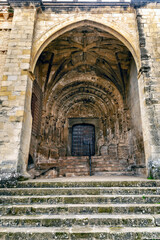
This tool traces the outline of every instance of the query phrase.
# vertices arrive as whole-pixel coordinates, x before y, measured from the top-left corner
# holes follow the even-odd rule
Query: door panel
[[[95,153],[95,128],[93,125],[87,124],[81,124],[77,125],[74,125],[72,129],[72,156],[85,156],[94,155]]]

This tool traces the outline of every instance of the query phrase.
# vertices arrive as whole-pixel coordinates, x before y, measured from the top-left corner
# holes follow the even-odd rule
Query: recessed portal
[[[72,156],[93,156],[95,153],[95,128],[93,125],[87,124],[81,124],[73,126],[72,131]]]
[[[42,94],[42,103],[38,105],[39,109],[35,107],[35,116],[40,120],[41,126],[36,128],[41,131],[34,132],[35,125],[39,126],[35,118],[33,118],[33,126],[30,153],[39,167],[55,166],[59,172],[59,176],[86,175],[89,173],[88,157],[90,150],[92,157],[92,173],[109,172],[130,172],[134,169],[142,168],[144,163],[144,154],[139,101],[137,77],[137,69],[132,55],[129,50],[121,41],[111,34],[91,25],[90,24],[75,28],[63,34],[51,42],[44,50],[40,56],[35,70],[36,80],[36,85],[34,82],[33,92],[36,96],[37,102],[41,103],[40,99]],[[42,93],[41,95],[39,89],[41,89]]]

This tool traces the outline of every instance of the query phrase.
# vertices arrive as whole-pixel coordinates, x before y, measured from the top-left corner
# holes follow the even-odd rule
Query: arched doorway
[[[94,173],[101,172],[110,172],[135,173],[141,170],[144,166],[144,154],[138,89],[136,64],[128,48],[118,39],[110,33],[96,27],[87,24],[73,29],[63,34],[52,41],[48,45],[41,54],[37,62],[35,70],[36,79],[33,88],[33,94],[36,98],[36,102],[42,103],[36,108],[34,104],[33,116],[38,116],[38,123],[33,117],[33,125],[30,154],[34,159],[35,163],[41,168],[46,168],[53,166],[59,168],[59,173],[68,160],[68,164],[73,170],[73,174],[77,175],[76,162],[71,158],[79,156],[87,156],[89,150],[84,150],[84,146],[73,143],[73,135],[77,142],[79,140],[75,135],[74,130],[80,132],[78,137],[83,138],[84,127],[95,126],[95,142],[91,144],[94,145],[95,149],[92,154],[93,158]],[[66,174],[63,170],[63,176],[70,172],[70,169],[66,168]],[[35,134],[34,127],[38,124],[37,132]],[[71,121],[75,126],[75,130],[73,124],[71,127]],[[83,159],[78,159],[82,163]]]
[[[91,156],[95,155],[95,128],[93,125],[89,124],[77,124],[72,127],[72,156]]]

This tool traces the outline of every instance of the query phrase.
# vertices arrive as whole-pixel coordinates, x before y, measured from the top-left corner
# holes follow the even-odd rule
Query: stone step
[[[113,194],[118,195],[159,195],[160,193],[160,187],[133,187],[135,188],[127,187],[104,187],[100,188],[94,187],[88,187],[84,188],[80,187],[67,188],[36,188],[31,187],[27,188],[0,188],[0,196],[11,196],[18,195],[20,196],[27,195],[25,196],[34,195],[44,196],[49,195],[109,195]]]
[[[120,171],[113,171],[115,170],[111,171],[103,171],[99,170],[93,173],[95,174],[92,175],[97,176],[102,176],[100,177],[104,176],[102,177],[108,176],[112,177],[112,178],[116,176],[133,176],[134,174],[134,172],[132,171],[125,171],[123,168],[123,171],[119,170]]]
[[[110,172],[115,171],[113,172],[125,171],[125,169],[127,173],[127,170],[125,166],[104,166],[104,164],[101,168],[100,166],[96,167],[98,166],[92,167],[92,172],[94,176],[94,173],[103,171],[108,172]]]
[[[89,176],[89,171],[88,170],[86,171],[69,171],[63,170],[65,171],[61,170],[59,172],[59,177],[76,177],[74,176],[78,177],[82,176],[80,177]]]
[[[17,204],[26,203],[24,204],[33,203],[45,203],[60,204],[58,203],[65,204],[78,204],[95,203],[104,204],[102,203],[108,204],[113,203],[115,204],[124,203],[122,204],[131,203],[141,204],[146,203],[155,203],[160,204],[160,195],[127,195],[129,196],[123,195],[70,195],[72,196],[66,195],[57,195],[51,196],[53,195],[47,195],[43,196],[35,195],[28,196],[24,195],[26,196],[1,196],[0,200],[0,204]]]
[[[91,240],[96,239],[101,240],[99,239],[108,240],[125,240],[123,239],[130,240],[156,240],[160,239],[160,228],[158,227],[141,228],[137,227],[99,227],[101,226],[95,227],[88,227],[84,226],[86,227],[54,228],[50,227],[32,228],[0,228],[0,239],[3,240],[16,240],[14,239],[21,240],[19,239],[27,240],[31,239],[32,240],[52,240],[54,239],[59,240],[64,239],[75,240]]]
[[[79,239],[90,240],[97,239],[114,240],[131,239],[135,240],[142,239],[155,240],[160,239],[160,180],[135,180],[131,181],[125,180],[118,181],[113,175],[105,181],[97,181],[98,177],[84,178],[84,180],[77,181],[78,178],[73,179],[65,178],[51,181],[45,180],[40,181],[36,180],[32,180],[25,182],[18,182],[11,184],[7,189],[4,184],[0,190],[0,239],[5,240],[25,239],[38,240],[44,239],[48,240],[53,239]]]
[[[82,215],[89,214],[115,214],[113,215],[122,214],[139,214],[143,215],[150,214],[160,214],[160,204],[134,204],[136,203],[128,204],[123,204],[125,203],[117,204],[92,204],[94,203],[86,204],[54,204],[50,201],[51,202],[44,203],[38,202],[38,198],[36,203],[36,201],[30,201],[30,203],[26,204],[21,203],[21,205],[9,205],[1,206],[0,209],[0,214],[1,216],[14,215],[18,215],[18,216],[26,214],[27,215],[38,215],[49,214],[56,215],[61,214],[59,215],[66,214],[79,214],[77,215],[84,214]]]
[[[67,173],[65,174],[70,173],[74,173],[75,175],[79,173],[80,174],[82,174],[80,175],[87,173],[88,175],[86,176],[89,176],[89,168],[88,164],[86,167],[85,165],[83,166],[76,165],[71,167],[70,166],[66,167],[61,167],[59,173],[60,174]],[[104,166],[103,164],[103,167],[97,166],[99,167],[92,167],[92,175],[98,171],[113,172],[111,171],[117,172],[121,171],[125,171],[126,167],[124,166],[115,166],[117,167],[109,166]]]
[[[95,214],[93,215],[57,215],[25,216],[5,216],[1,217],[0,222],[0,227],[77,227],[83,226],[90,227],[99,226],[104,227],[102,226],[109,227],[153,227],[160,226],[160,215],[126,215],[117,215],[101,214],[97,215]]]
[[[90,187],[133,187],[131,188],[138,187],[160,187],[160,180],[123,180],[119,181],[115,180],[114,182],[114,176],[109,180],[106,176],[106,181],[94,181],[95,177],[94,176],[92,177],[86,179],[88,180],[81,181],[77,181],[77,178],[71,180],[73,181],[68,181],[68,179],[64,178],[60,181],[47,181],[49,180],[43,181],[45,180],[39,181],[32,181],[34,180],[23,182],[11,182],[7,185],[8,184],[1,184],[1,187],[10,187],[27,188],[31,187],[34,188],[38,187],[41,188],[56,188],[83,187],[83,188]]]
[[[70,161],[64,162],[64,160],[61,164],[59,161],[58,165],[59,167],[64,168],[70,168],[68,169],[72,168],[85,167],[89,167],[89,161],[83,161],[79,162],[72,160],[74,161]],[[123,164],[117,163],[111,162],[113,163],[103,162],[93,162],[92,165],[93,168],[98,167],[104,167],[102,166],[109,167],[123,167],[123,168],[128,166],[128,164]]]
[[[116,167],[114,168],[119,167],[123,167],[124,168],[128,166],[128,164],[114,163],[115,162],[110,163],[104,162],[95,162],[93,163],[92,164],[93,169],[94,168],[98,167],[96,168],[105,167],[103,166],[108,167]]]
[[[72,169],[74,168],[70,169],[63,169],[61,168],[59,172],[59,177],[68,177],[83,176],[89,176],[89,168],[84,167],[83,169],[81,168],[80,170],[79,168],[75,169],[76,168]]]

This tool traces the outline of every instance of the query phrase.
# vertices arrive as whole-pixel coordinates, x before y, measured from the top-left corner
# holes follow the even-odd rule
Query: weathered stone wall
[[[0,54],[0,135],[2,138],[0,145],[4,146],[3,145],[5,141],[4,124],[4,117],[2,113],[2,107],[5,107],[5,103],[8,98],[5,94],[7,87],[8,86],[5,81],[3,82],[2,83],[2,79],[4,68],[8,47],[8,43],[10,35],[12,19],[12,16],[10,19],[6,20],[3,15],[2,13],[0,16]],[[5,152],[3,152],[3,148],[0,150],[2,151],[1,154],[5,154]]]
[[[32,9],[15,8],[10,37],[8,41],[8,49],[4,69],[2,81],[2,86],[0,94],[2,97],[2,110],[1,108],[3,126],[2,127],[1,143],[0,150],[1,154],[0,159],[0,163],[1,173],[4,178],[10,178],[13,174],[17,175],[18,172],[25,173],[25,166],[28,160],[28,154],[30,138],[31,128],[31,114],[30,107],[31,89],[32,83],[28,76],[27,71],[29,67],[31,51],[34,26],[34,22],[36,10]]]
[[[10,36],[10,33],[12,25],[12,15],[8,13],[0,13],[0,60],[1,58],[0,67],[0,79],[2,80],[3,73],[4,67],[5,62],[8,48],[8,44]],[[0,87],[2,83],[0,80]]]
[[[160,40],[160,6],[155,4],[150,4],[149,6],[137,10],[137,20],[138,24],[140,41],[141,57],[142,65],[141,74],[139,78],[139,85],[141,105],[143,131],[145,148],[146,160],[146,164],[148,164],[151,177],[158,178],[160,177],[159,167],[160,165],[160,157],[159,159],[160,151],[160,90],[160,46],[159,48]]]
[[[3,29],[4,28],[0,29],[0,47],[1,45],[0,50],[0,57],[1,61],[0,66],[0,78],[2,79],[4,67],[5,62],[6,58],[7,51],[8,47],[8,41],[10,33],[10,29],[9,28]],[[2,85],[2,82],[1,83]]]
[[[137,69],[134,61],[131,62],[130,76],[128,80],[127,91],[127,105],[130,110],[131,116],[131,123],[132,135],[131,133],[129,139],[131,150],[135,155],[135,163],[137,166],[138,168],[138,165],[145,166],[144,148],[142,132],[142,123],[140,107],[140,101],[138,85],[137,73]]]
[[[8,96],[6,96],[6,92],[9,87],[9,83],[5,83],[7,82],[2,80],[3,76],[4,68],[6,60],[8,48],[9,39],[10,37],[10,33],[12,25],[12,17],[8,19],[5,19],[3,14],[1,12],[0,17],[0,24],[1,22],[0,29],[0,140],[0,145],[1,151],[0,149],[1,155],[0,159],[2,163],[2,159],[6,156],[6,151],[5,146],[7,142],[6,132],[4,131],[5,119],[5,115],[7,111],[8,101]],[[10,96],[9,99],[10,101]]]

